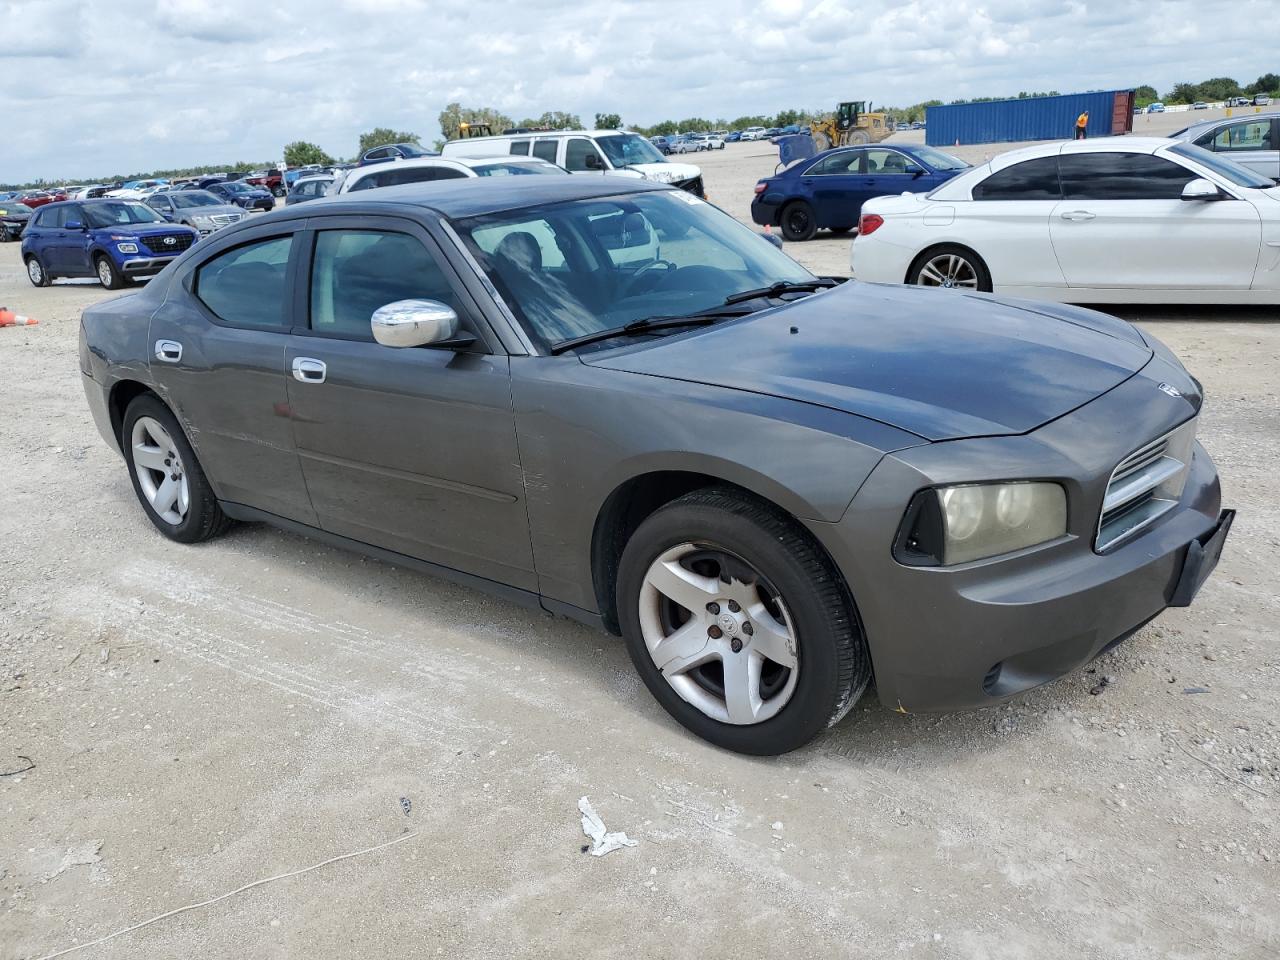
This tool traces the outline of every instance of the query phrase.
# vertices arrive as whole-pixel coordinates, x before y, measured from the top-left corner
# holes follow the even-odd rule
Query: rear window
[[[404,184],[460,178],[464,178],[466,174],[453,168],[432,166],[426,167],[402,167],[398,165],[363,177],[350,187],[349,192]]]

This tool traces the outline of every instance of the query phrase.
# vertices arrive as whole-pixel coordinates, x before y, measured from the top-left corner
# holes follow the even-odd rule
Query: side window
[[[70,208],[65,204],[56,204],[48,207],[42,215],[41,226],[56,228],[60,228],[64,226],[68,219],[76,219],[76,217],[69,217],[68,212]]]
[[[371,151],[365,155],[365,159],[370,160],[377,160],[386,158],[390,156],[389,148],[382,147]]]
[[[878,148],[866,150],[866,173],[870,175],[907,175],[909,162],[906,156],[896,151]]]
[[[231,249],[202,264],[196,271],[195,294],[215,316],[231,325],[260,329],[281,329],[287,325],[285,316],[287,267],[292,240],[292,235],[254,242]]]
[[[310,327],[314,332],[348,338],[372,340],[370,321],[372,314],[383,305],[406,299],[432,299],[458,309],[447,278],[433,256],[419,240],[407,234],[366,230],[327,230],[317,235],[310,282]]]
[[[805,171],[804,176],[823,175],[821,176],[860,174],[862,152],[843,152],[830,155],[820,160]]]
[[[973,188],[972,195],[974,200],[1060,200],[1062,195],[1059,177],[1057,157],[1044,157],[1018,163],[996,172]]]
[[[572,172],[604,169],[604,164],[593,142],[589,139],[577,137],[569,139],[566,146],[566,153],[565,168]]]
[[[513,140],[510,145],[510,155],[528,156],[530,152],[530,140]]]
[[[1076,200],[1119,200],[1180,199],[1183,187],[1198,175],[1166,159],[1148,154],[1128,153],[1063,154],[1059,159],[1064,199]]]
[[[1280,148],[1272,143],[1272,128],[1270,118],[1229,125],[1219,130],[1212,140],[1212,149],[1221,152],[1275,150]]]
[[[532,150],[532,155],[552,163],[556,163],[556,156],[559,141],[556,139],[541,139],[534,142]]]

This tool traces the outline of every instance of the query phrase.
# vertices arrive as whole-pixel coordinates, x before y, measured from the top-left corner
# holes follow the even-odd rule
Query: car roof
[[[615,176],[564,176],[560,177],[532,177],[472,178],[425,182],[383,187],[375,191],[357,191],[315,201],[296,211],[299,216],[315,216],[331,204],[346,207],[366,204],[379,205],[414,206],[430,209],[448,219],[457,219],[494,213],[542,204],[675,189],[668,186],[640,179]],[[267,217],[280,218],[290,210],[285,206],[280,212],[254,218],[254,222],[262,222]]]
[[[1249,114],[1233,117],[1225,117],[1198,121],[1172,135],[1175,139],[1187,139],[1222,125],[1271,119],[1280,117],[1280,112],[1272,111],[1264,113]]]
[[[1025,147],[999,154],[989,161],[991,172],[997,171],[1026,160],[1063,154],[1095,152],[1151,153],[1162,147],[1172,145],[1180,141],[1170,138],[1124,136],[1098,138],[1090,140],[1052,141]]]

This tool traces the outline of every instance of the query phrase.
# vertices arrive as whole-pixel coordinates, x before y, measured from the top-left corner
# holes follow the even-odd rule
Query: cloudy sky
[[[6,38],[0,85],[0,111],[7,132],[0,155],[0,183],[40,178],[73,180],[190,164],[266,160],[295,138],[316,142],[335,156],[352,156],[360,132],[382,125],[416,132],[428,143],[439,135],[437,117],[446,102],[494,106],[515,117],[566,109],[590,121],[598,110],[641,124],[693,115],[725,118],[860,99],[896,104],[1051,89],[1069,92],[1152,83],[1163,93],[1175,82],[1227,75],[1246,83],[1279,66],[1280,20],[1274,0],[906,0],[872,3],[849,0],[517,0],[153,0],[21,0],[0,2]]]

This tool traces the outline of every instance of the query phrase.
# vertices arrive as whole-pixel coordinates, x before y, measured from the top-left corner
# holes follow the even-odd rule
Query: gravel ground
[[[657,957],[697,950],[702,957],[762,957],[1079,958],[1275,957],[1280,946],[1280,702],[1276,570],[1279,563],[1280,328],[1275,310],[1119,310],[1168,342],[1204,382],[1209,397],[1200,434],[1222,470],[1226,503],[1241,511],[1220,567],[1191,609],[1170,611],[1087,670],[997,709],[942,716],[896,716],[869,699],[806,750],[772,761],[720,753],[685,734],[650,700],[616,639],[460,588],[256,525],[195,549],[163,541],[138,509],[120,461],[96,436],[77,381],[76,338],[79,310],[110,295],[87,281],[31,289],[12,245],[0,246],[0,304],[40,319],[38,328],[0,329],[0,464],[0,773],[35,766],[0,778],[0,959],[43,957],[175,908],[392,839],[403,842],[293,878],[281,879],[81,952],[98,958],[344,956]],[[752,182],[774,166],[768,146],[742,145],[700,159],[713,200],[745,217]],[[625,830],[639,845],[598,859],[583,854],[577,799],[588,794],[611,830]],[[848,238],[788,247],[819,272],[845,270]]]

